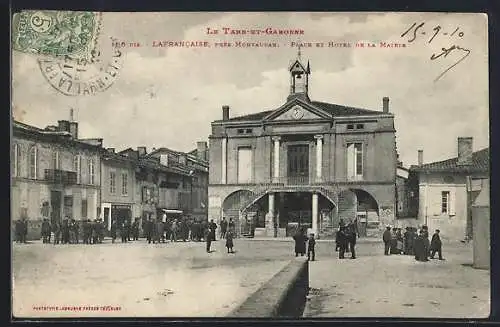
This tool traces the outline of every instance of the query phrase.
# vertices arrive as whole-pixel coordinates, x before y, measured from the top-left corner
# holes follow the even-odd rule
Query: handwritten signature
[[[431,55],[430,60],[432,61],[436,60],[440,58],[445,58],[451,53],[458,51],[463,53],[462,57],[448,67],[435,78],[434,81],[435,82],[442,78],[445,74],[455,67],[469,56],[471,52],[471,50],[457,45],[453,45],[447,48],[442,47],[440,53],[435,53]],[[426,35],[426,33],[423,29],[425,22],[419,23],[421,24],[414,23],[404,32],[400,35],[403,38],[408,35],[409,35],[408,43],[412,43],[416,40],[418,35]],[[459,31],[459,26],[450,34],[443,31],[441,34],[445,36],[453,37],[456,34],[460,39],[466,34],[462,31]],[[442,26],[438,25],[432,29],[433,32],[427,43],[430,44],[442,30]],[[413,34],[409,34],[412,30]]]

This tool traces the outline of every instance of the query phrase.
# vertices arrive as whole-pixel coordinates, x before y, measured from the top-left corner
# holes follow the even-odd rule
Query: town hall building
[[[209,138],[209,218],[217,222],[223,218],[235,220],[236,232],[241,235],[281,237],[293,235],[298,227],[303,227],[323,238],[333,236],[341,219],[346,222],[357,221],[360,235],[365,236],[379,231],[394,222],[396,207],[396,176],[397,160],[394,117],[389,111],[389,98],[384,97],[382,103],[383,111],[370,110],[311,100],[309,96],[310,63],[304,64],[299,56],[289,67],[290,81],[290,93],[285,103],[272,110],[231,118],[229,106],[222,106],[222,120],[212,121],[212,132]]]

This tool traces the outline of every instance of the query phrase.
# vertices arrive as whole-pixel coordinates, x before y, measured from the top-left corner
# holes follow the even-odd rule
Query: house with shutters
[[[312,100],[309,96],[311,70],[309,62],[305,65],[300,56],[289,65],[290,93],[283,103],[270,110],[235,117],[231,117],[229,105],[222,106],[222,119],[211,122],[212,131],[209,140],[209,158],[210,166],[208,192],[209,200],[208,218],[218,221],[224,217],[235,220],[237,232],[241,235],[250,234],[275,237],[294,235],[296,228],[308,228],[319,237],[332,237],[340,221],[357,220],[361,236],[379,231],[394,220],[396,209],[396,169],[397,161],[394,116],[389,110],[389,97],[382,98],[382,110],[372,110]]]
[[[51,223],[60,222],[66,217],[80,221],[84,219],[95,219],[99,216],[100,204],[100,161],[102,149],[102,139],[80,139],[78,133],[78,122],[71,120],[59,120],[57,125],[52,125],[42,128],[30,125],[17,121],[12,121],[11,186],[11,217],[13,221],[24,218],[28,220],[28,239],[39,239],[43,219],[48,219]]]
[[[472,238],[472,206],[481,189],[481,180],[489,177],[489,163],[490,159],[489,147],[473,152],[473,137],[459,137],[457,143],[457,156],[446,160],[428,163],[423,163],[423,150],[418,151],[418,165],[411,166],[408,179],[409,183],[409,190],[410,208],[413,216],[418,217],[419,225],[427,225],[432,233],[436,229],[440,229],[442,239],[461,240]]]

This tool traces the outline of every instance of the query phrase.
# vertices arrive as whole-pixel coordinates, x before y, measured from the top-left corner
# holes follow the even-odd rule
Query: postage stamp
[[[101,21],[101,14],[97,13],[89,12],[55,11],[24,11],[14,15],[12,29],[12,49],[22,52],[55,57],[70,55],[76,58],[90,58],[95,47],[99,33]]]

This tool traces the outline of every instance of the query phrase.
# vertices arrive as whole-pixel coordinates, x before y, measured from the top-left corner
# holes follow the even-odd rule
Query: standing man
[[[206,228],[204,232],[204,236],[206,243],[206,249],[207,253],[210,253],[211,251],[211,247],[212,237],[211,232],[209,228]]]
[[[348,244],[348,234],[347,227],[342,225],[340,228],[338,236],[339,240],[339,259],[343,259],[345,258],[345,254]]]
[[[112,240],[112,243],[115,243],[116,238],[117,234],[117,226],[116,219],[113,219],[111,224],[110,231],[111,236]]]
[[[210,231],[212,235],[212,240],[215,241],[216,241],[216,234],[217,224],[213,221],[215,220],[211,219],[209,226]]]
[[[61,224],[57,221],[56,220],[52,226],[52,229],[54,233],[54,245],[58,244],[60,243],[61,233]]]
[[[171,228],[171,239],[169,239],[173,242],[177,242],[178,225],[177,220],[176,218],[172,223]]]
[[[440,234],[439,236],[440,230],[438,229],[437,228],[432,238],[430,246],[430,258],[433,259],[437,251],[439,260],[444,260],[442,257],[442,243],[440,239]]]
[[[127,230],[126,232],[127,226],[126,221],[123,221],[121,225],[120,231],[121,241],[122,243],[126,243],[128,239],[127,238]]]
[[[41,233],[42,239],[44,244],[49,243],[51,242],[49,241],[48,240],[48,235],[50,235],[50,228],[48,222],[48,220],[44,218],[42,224],[41,229]]]
[[[315,246],[316,240],[315,242],[315,237],[314,233],[311,233],[309,238],[308,241],[308,247],[307,251],[308,261],[311,260],[311,253],[312,255],[312,261],[315,261]]]
[[[356,243],[357,235],[357,229],[354,222],[352,222],[348,225],[347,232],[347,240],[351,254],[351,259],[356,259],[355,247]]]
[[[133,240],[136,241],[139,239],[139,223],[138,218],[135,218],[132,228],[133,230]]]
[[[235,232],[235,223],[233,219],[234,218],[230,218],[228,225],[228,229],[232,231],[233,233],[234,236],[236,234],[234,234]]]
[[[153,231],[151,219],[152,218],[148,217],[144,224],[144,227],[143,227],[146,238],[148,242],[148,244],[150,244],[152,240],[152,229]]]
[[[228,226],[228,223],[225,217],[224,216],[220,224],[221,232],[221,238],[224,239],[226,235]]]
[[[389,255],[390,253],[390,248],[392,236],[391,234],[391,230],[390,226],[387,226],[386,229],[383,234],[384,250],[384,255]]]
[[[66,217],[63,222],[62,227],[62,244],[66,244],[69,243],[70,231],[69,225],[69,221],[67,217]]]

